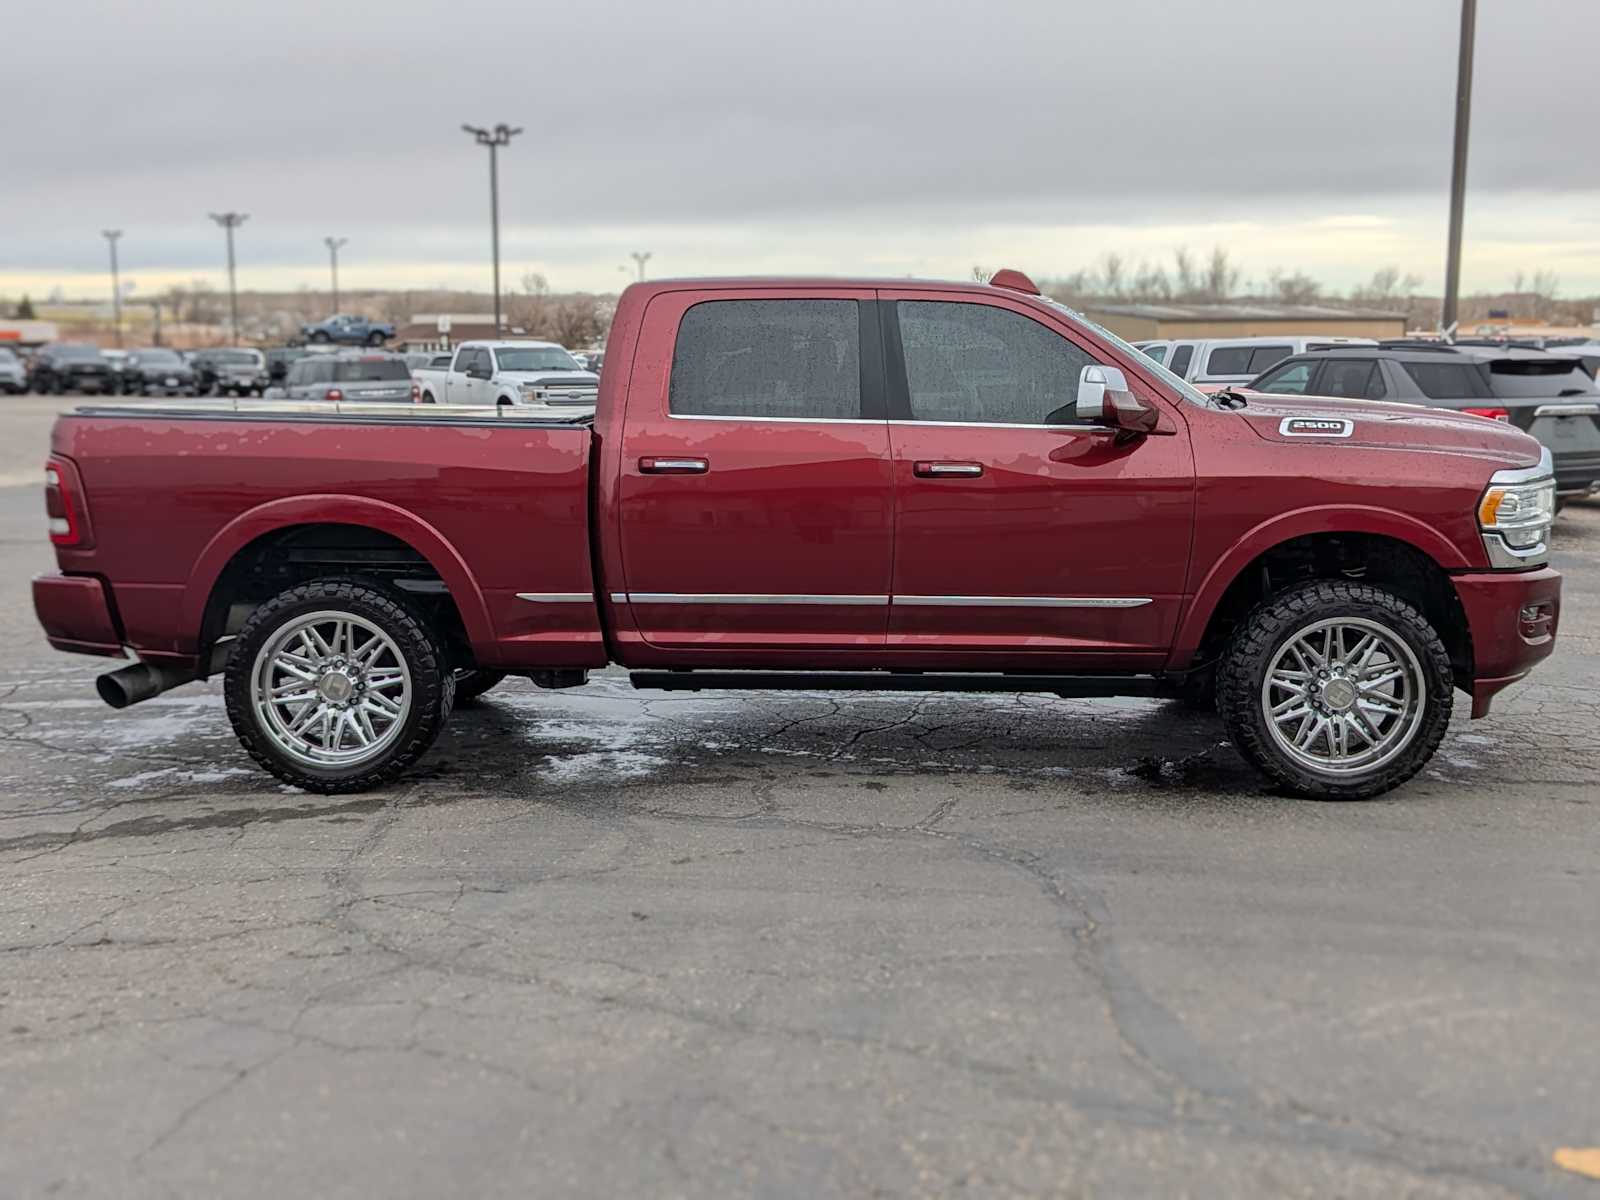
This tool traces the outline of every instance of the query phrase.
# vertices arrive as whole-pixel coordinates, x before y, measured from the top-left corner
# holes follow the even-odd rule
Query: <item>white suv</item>
[[[1221,386],[1246,383],[1285,358],[1309,350],[1349,346],[1375,346],[1378,342],[1367,338],[1321,335],[1296,335],[1292,336],[1261,336],[1219,339],[1177,339],[1134,342],[1135,347],[1187,381],[1198,385]]]

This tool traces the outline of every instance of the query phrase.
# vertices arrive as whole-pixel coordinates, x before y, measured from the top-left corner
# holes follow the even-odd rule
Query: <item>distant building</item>
[[[59,339],[58,325],[54,321],[20,319],[0,319],[0,345],[16,349],[31,349]]]
[[[492,314],[414,314],[408,323],[398,328],[390,347],[402,351],[446,351],[465,341],[493,340],[499,337],[523,336],[523,331],[507,324],[497,333]]]
[[[1407,333],[1405,313],[1374,309],[1244,302],[1202,305],[1128,304],[1086,305],[1086,315],[1129,341],[1180,338],[1209,338],[1299,334],[1339,335],[1376,338],[1399,337]]]

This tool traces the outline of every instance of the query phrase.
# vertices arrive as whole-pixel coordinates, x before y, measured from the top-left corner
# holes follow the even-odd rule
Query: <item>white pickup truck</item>
[[[560,409],[568,412],[596,405],[599,376],[586,370],[561,346],[544,341],[466,341],[455,349],[453,358],[443,367],[421,366],[412,368],[415,399],[421,403],[491,405]]]

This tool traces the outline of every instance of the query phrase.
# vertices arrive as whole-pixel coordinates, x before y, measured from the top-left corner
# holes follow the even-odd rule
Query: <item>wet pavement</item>
[[[617,671],[562,693],[514,680],[455,716],[438,746],[400,786],[367,796],[311,797],[257,772],[235,744],[214,685],[193,686],[117,714],[93,698],[98,663],[48,651],[30,616],[26,579],[49,566],[34,489],[0,488],[0,998],[0,1195],[799,1195],[1040,1193],[1091,1196],[1587,1196],[1600,1187],[1552,1164],[1556,1148],[1600,1145],[1600,750],[1595,749],[1600,634],[1600,505],[1569,509],[1557,529],[1567,591],[1560,650],[1481,722],[1457,719],[1435,763],[1399,793],[1361,805],[1319,804],[1275,796],[1226,747],[1218,721],[1165,702],[971,696],[634,693]],[[18,406],[0,414],[0,446],[26,442],[39,415]],[[23,473],[39,453],[27,444],[0,463]]]

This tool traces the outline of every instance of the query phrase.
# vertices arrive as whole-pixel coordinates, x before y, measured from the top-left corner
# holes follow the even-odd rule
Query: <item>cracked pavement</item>
[[[365,796],[309,797],[257,772],[235,744],[214,685],[191,686],[117,714],[93,697],[92,677],[107,664],[50,652],[33,623],[26,580],[51,564],[35,488],[0,489],[0,649],[0,1196],[925,1195],[1486,1197],[1598,1195],[1597,1186],[1551,1165],[1555,1147],[1600,1144],[1600,834],[1595,669],[1600,659],[1600,503],[1571,507],[1558,524],[1556,563],[1568,574],[1560,649],[1536,675],[1503,695],[1489,721],[1468,722],[1465,701],[1435,764],[1402,791],[1361,805],[1319,804],[1276,796],[1226,748],[1218,722],[1163,702],[972,696],[634,693],[617,671],[562,693],[514,680],[456,716],[435,751],[398,787]],[[0,411],[7,469],[38,461],[46,410],[28,399]]]

